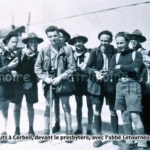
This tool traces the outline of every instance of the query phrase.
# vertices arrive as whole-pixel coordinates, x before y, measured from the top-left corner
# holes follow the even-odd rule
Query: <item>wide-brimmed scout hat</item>
[[[84,44],[88,41],[88,38],[84,36],[78,35],[74,35],[73,38],[72,38],[67,42],[71,45],[74,45],[75,40],[77,39],[81,39],[82,40]]]
[[[27,37],[22,40],[23,43],[27,44],[30,39],[36,39],[38,42],[39,43],[43,42],[43,39],[39,37],[38,37],[36,33],[32,32],[33,33],[29,33]]]
[[[141,43],[146,41],[146,37],[142,35],[142,32],[140,30],[136,29],[136,30],[131,33],[133,34],[130,34],[130,38],[132,41],[132,38],[137,38]]]
[[[69,41],[71,37],[69,33],[62,28],[60,28],[59,31],[60,32],[64,34],[65,38],[65,42],[68,42]]]
[[[6,44],[7,44],[7,41],[12,37],[18,37],[18,33],[14,31],[10,31],[5,37],[3,40],[3,43]]]

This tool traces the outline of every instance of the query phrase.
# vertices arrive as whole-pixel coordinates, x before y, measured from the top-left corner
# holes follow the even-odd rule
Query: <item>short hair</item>
[[[109,30],[105,30],[101,32],[98,34],[98,39],[100,39],[100,36],[104,34],[109,35],[111,39],[111,41],[113,37],[112,32],[108,31]]]
[[[59,29],[55,26],[48,26],[50,27],[46,28],[45,32],[47,35],[48,32],[57,31],[59,34]]]
[[[115,39],[118,37],[124,37],[127,42],[131,41],[130,40],[130,34],[126,32],[118,32],[115,37]]]

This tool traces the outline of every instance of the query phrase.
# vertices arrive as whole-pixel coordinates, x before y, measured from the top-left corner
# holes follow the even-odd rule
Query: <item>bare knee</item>
[[[123,112],[122,113],[122,117],[124,124],[128,124],[132,122],[131,121],[130,112],[129,111],[125,111]]]
[[[19,112],[21,109],[21,104],[15,104],[14,112],[15,110],[15,112]]]
[[[134,123],[135,124],[136,124],[141,121],[139,113],[131,113],[131,118]]]
[[[33,111],[34,109],[33,108],[33,104],[31,104],[27,103],[27,107],[28,111]]]
[[[94,115],[99,116],[101,115],[101,110],[99,105],[94,105],[94,110],[93,108],[94,114]]]
[[[6,120],[8,117],[8,111],[9,103],[7,106],[7,103],[4,107],[4,104],[1,109],[2,111],[3,116]]]
[[[69,113],[70,113],[70,106],[65,104],[63,104],[62,107],[64,111],[64,112]]]

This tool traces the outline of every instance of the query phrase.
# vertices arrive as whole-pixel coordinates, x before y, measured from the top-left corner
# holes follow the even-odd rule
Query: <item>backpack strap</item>
[[[133,51],[132,54],[132,61],[134,61],[136,57],[136,51]]]
[[[116,56],[116,65],[118,65],[119,60],[121,53],[117,53]],[[136,51],[133,51],[132,54],[132,61],[134,61],[136,56]]]

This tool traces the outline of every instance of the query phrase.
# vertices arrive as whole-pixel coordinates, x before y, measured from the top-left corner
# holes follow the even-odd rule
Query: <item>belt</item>
[[[119,78],[118,81],[121,82],[128,82],[131,81],[129,82],[138,81],[136,80],[131,78],[121,77],[123,78]]]

